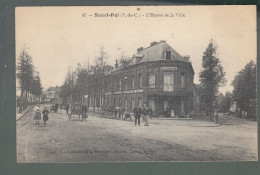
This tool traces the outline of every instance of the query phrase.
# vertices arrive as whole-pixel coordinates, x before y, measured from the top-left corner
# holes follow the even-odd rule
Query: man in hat
[[[135,117],[135,126],[137,123],[138,120],[138,124],[140,127],[140,119],[142,112],[142,110],[138,107],[136,106],[134,110],[133,110]]]

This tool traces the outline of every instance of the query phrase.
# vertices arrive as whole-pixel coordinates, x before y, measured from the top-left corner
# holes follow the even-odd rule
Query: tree
[[[76,75],[76,71],[72,71],[70,67],[68,67],[67,73],[65,79],[65,80],[62,86],[61,85],[61,90],[59,96],[64,99],[65,102],[68,103],[66,102],[71,102],[75,100],[75,96],[76,90],[75,91],[76,83],[77,83],[76,80],[77,80]]]
[[[32,62],[32,58],[28,52],[25,47],[21,50],[18,60],[17,69],[17,78],[20,86],[21,92],[21,104],[23,104],[24,105],[20,105],[19,111],[25,110],[23,109],[26,108],[28,104],[28,94],[31,90],[32,89],[31,86],[33,83],[34,78],[33,75],[34,68]]]
[[[219,100],[219,105],[220,103],[219,109],[220,107],[220,112],[224,112],[225,113],[229,112],[229,110],[231,106],[233,101],[232,98],[232,93],[231,93],[227,91],[225,94],[225,96],[221,93],[218,98]]]
[[[239,114],[240,118],[242,115],[242,111],[246,111],[248,115],[250,107],[250,103],[255,102],[256,100],[256,64],[252,61],[248,62],[246,65],[235,77],[232,83],[232,84],[234,87],[233,93],[234,99],[234,100],[239,108],[240,109]]]
[[[206,106],[207,112],[209,115],[212,120],[212,116],[214,103],[215,102],[219,87],[224,86],[226,82],[225,75],[220,59],[218,57],[217,50],[217,46],[215,42],[214,43],[212,39],[211,40],[203,55],[202,60],[202,70],[199,75],[202,88],[202,98],[204,99]]]
[[[31,93],[35,95],[37,99],[38,101],[40,97],[41,97],[43,88],[41,82],[39,74],[37,72],[37,74],[33,79],[31,87]]]
[[[95,104],[95,98],[96,94],[102,89],[105,87],[104,78],[107,73],[113,69],[113,66],[110,66],[106,61],[108,57],[107,53],[104,51],[104,47],[101,47],[100,50],[99,54],[95,59],[95,65],[88,66],[84,65],[82,66],[79,62],[76,67],[75,71],[72,71],[68,68],[67,74],[64,82],[62,86],[61,85],[60,97],[64,99],[63,100],[67,102],[69,99],[69,102],[80,101],[84,100],[83,99],[84,95],[88,94],[92,94],[94,99],[94,103]],[[95,112],[95,106],[96,105],[94,105],[93,112]]]

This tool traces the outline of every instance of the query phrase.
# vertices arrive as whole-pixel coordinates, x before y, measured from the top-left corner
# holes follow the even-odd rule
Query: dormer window
[[[168,60],[172,59],[171,58],[171,51],[166,51],[165,55],[165,59]]]

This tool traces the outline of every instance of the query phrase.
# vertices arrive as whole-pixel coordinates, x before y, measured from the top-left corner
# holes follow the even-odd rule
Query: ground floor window
[[[132,96],[131,101],[131,108],[133,111],[134,107],[134,98]]]
[[[114,98],[114,101],[113,105],[116,106],[116,98]]]
[[[109,106],[109,98],[107,98],[106,101],[106,105]]]
[[[168,103],[169,102],[165,100],[164,103],[164,111],[167,111]]]
[[[123,106],[122,105],[122,102],[120,97],[119,99],[119,107]]]
[[[141,108],[142,108],[142,98],[140,97],[138,97],[138,107]]]
[[[125,97],[125,101],[124,106],[127,110],[127,97]]]

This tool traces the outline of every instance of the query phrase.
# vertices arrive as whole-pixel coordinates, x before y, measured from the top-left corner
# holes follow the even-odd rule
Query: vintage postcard
[[[257,40],[256,27],[256,6],[250,5],[233,6],[77,6],[58,7],[54,6],[24,7],[15,8],[16,71],[16,113],[17,163],[79,163],[96,162],[207,161],[258,161],[256,74]]]

